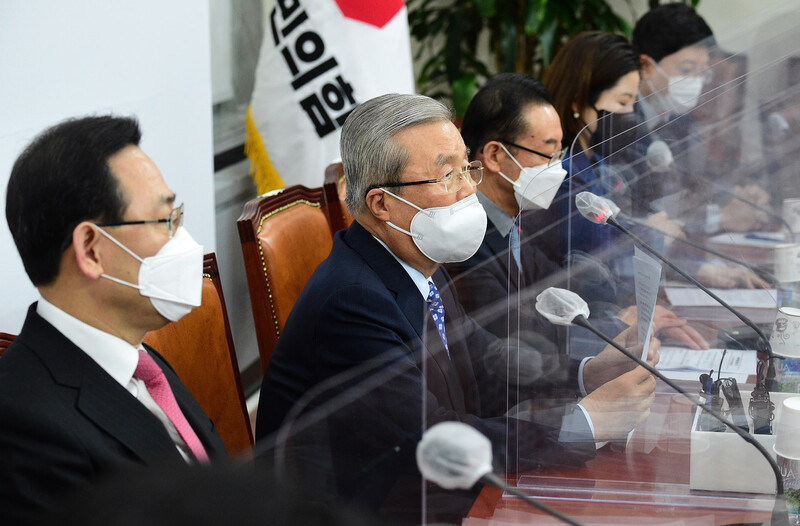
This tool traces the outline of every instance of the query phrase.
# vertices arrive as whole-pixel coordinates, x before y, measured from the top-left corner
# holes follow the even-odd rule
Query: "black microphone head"
[[[578,294],[568,290],[554,287],[549,287],[539,294],[536,299],[535,309],[553,324],[566,326],[573,325],[573,321],[577,316],[581,315],[587,318],[590,316],[588,305]]]
[[[646,161],[648,168],[656,172],[663,172],[668,171],[674,160],[672,153],[668,145],[663,140],[656,140],[649,145],[646,154]]]
[[[609,219],[614,217],[620,212],[620,208],[610,200],[587,191],[577,193],[575,200],[576,207],[582,216],[594,223],[599,224],[606,224]]]
[[[492,452],[490,440],[474,428],[461,422],[441,422],[428,429],[424,434],[416,449],[417,466],[425,478],[446,489],[470,489],[485,475],[492,472]]]

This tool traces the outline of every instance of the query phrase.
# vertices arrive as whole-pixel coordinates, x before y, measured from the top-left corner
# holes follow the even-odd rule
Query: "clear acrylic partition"
[[[519,264],[508,232],[497,236],[491,251],[481,252],[467,264],[446,266],[452,282],[438,284],[444,303],[448,355],[426,309],[422,341],[411,341],[320,385],[305,395],[279,432],[257,447],[261,465],[304,484],[311,500],[333,499],[348,502],[399,524],[557,524],[504,492],[479,486],[470,490],[448,490],[420,477],[414,449],[426,429],[441,421],[456,420],[473,426],[490,439],[494,470],[512,485],[586,524],[715,524],[767,521],[773,504],[771,472],[757,452],[732,433],[718,432],[697,416],[689,402],[660,381],[646,417],[627,434],[627,383],[602,385],[584,398],[577,377],[582,359],[603,353],[604,343],[586,330],[553,326],[535,311],[536,296],[547,287],[569,288],[588,302],[591,322],[611,337],[628,327],[620,318],[636,302],[632,259],[634,244],[608,226],[596,228],[611,240],[596,246],[580,244],[592,225],[574,210],[574,194],[583,189],[589,171],[572,171],[551,209],[523,212],[511,225],[520,232]],[[736,287],[723,292],[744,292],[744,312],[770,330],[776,304],[773,255],[776,243],[767,239],[787,235],[781,218],[784,198],[800,197],[795,157],[800,127],[800,98],[796,95],[800,34],[755,29],[738,35],[755,43],[737,55],[712,45],[709,83],[694,111],[665,123],[648,118],[629,122],[614,136],[619,144],[599,143],[604,178],[598,192],[611,197],[630,219],[631,228],[682,266],[698,270],[703,263],[738,268],[766,278],[769,288],[744,291]],[[658,303],[684,319],[715,348],[729,348],[721,377],[738,375],[745,409],[754,378],[753,339],[736,318],[715,306],[678,306],[692,290],[678,275],[665,269],[659,284]],[[709,351],[687,349],[682,332],[660,332],[663,370],[696,396],[700,389],[699,374],[720,367]],[[756,183],[770,198],[756,214],[739,201],[730,208],[734,222],[722,217],[738,189]],[[611,439],[597,445],[586,433],[586,420],[576,402],[582,399],[593,410],[595,432]],[[657,139],[666,142],[673,157],[666,169],[646,153]],[[667,220],[700,249],[657,233]],[[626,343],[635,346],[635,317],[625,319],[634,326]],[[647,216],[664,212],[645,227]],[[772,436],[759,435],[769,449]],[[771,393],[776,406],[784,394]],[[570,158],[584,154],[577,146]],[[745,227],[742,219],[760,222]],[[618,122],[595,123],[609,128]]]

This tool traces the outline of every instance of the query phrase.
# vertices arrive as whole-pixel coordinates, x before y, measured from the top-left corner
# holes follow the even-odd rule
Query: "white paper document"
[[[646,360],[652,327],[662,268],[660,263],[636,247],[633,259],[637,313],[638,342],[643,344],[642,360]]]
[[[773,248],[777,245],[785,242],[783,233],[777,232],[751,232],[747,233],[731,232],[727,232],[708,239],[708,243],[712,244],[733,245],[739,247]]]
[[[777,294],[776,289],[709,289],[733,308],[752,308],[775,309]],[[685,287],[665,287],[665,293],[672,307],[715,307],[720,306],[717,302],[700,289]]]
[[[723,349],[696,350],[682,347],[662,346],[659,350],[660,358],[657,368],[669,378],[683,380],[697,380],[700,373],[708,373],[713,369],[715,378],[720,367],[720,363],[723,353]],[[735,377],[738,383],[745,383],[748,376],[756,374],[757,354],[754,350],[727,350],[721,368],[721,377]]]

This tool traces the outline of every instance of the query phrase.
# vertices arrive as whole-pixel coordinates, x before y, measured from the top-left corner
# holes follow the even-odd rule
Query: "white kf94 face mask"
[[[486,214],[475,193],[449,206],[423,209],[383,188],[384,192],[418,210],[412,219],[409,232],[387,221],[389,226],[410,236],[417,247],[428,259],[437,263],[451,263],[464,261],[476,253],[482,242],[486,231],[487,221]]]
[[[698,102],[704,86],[704,80],[702,76],[696,76],[669,75],[657,62],[653,61],[656,71],[667,80],[668,85],[666,95],[668,102],[668,107],[664,108],[675,114],[683,114],[694,108]]]
[[[523,167],[501,142],[502,149],[520,169],[520,174],[517,180],[513,181],[500,171],[498,174],[513,185],[516,200],[521,210],[548,209],[566,175],[566,171],[560,162],[548,166],[548,163],[531,167]]]
[[[102,277],[123,285],[138,289],[141,295],[149,298],[156,311],[170,321],[177,321],[201,304],[202,290],[203,249],[183,227],[179,227],[173,237],[153,256],[141,258],[101,228],[97,227],[101,233],[134,258],[141,263],[138,275],[138,285],[101,273]]]
[[[702,78],[697,76],[670,76],[668,79],[668,95],[676,113],[681,114],[685,113],[694,108],[697,104],[703,88],[704,82]]]

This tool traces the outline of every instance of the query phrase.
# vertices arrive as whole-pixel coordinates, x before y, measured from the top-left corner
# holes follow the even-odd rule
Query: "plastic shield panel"
[[[587,302],[591,324],[640,356],[645,341],[660,353],[659,368],[695,397],[718,405],[731,419],[755,428],[750,402],[756,383],[758,335],[736,316],[708,300],[675,271],[636,252],[643,247],[613,226],[593,224],[577,211],[574,197],[585,190],[611,199],[620,210],[614,217],[626,228],[671,259],[682,271],[712,287],[769,337],[778,304],[796,302],[790,264],[783,260],[798,222],[792,207],[800,195],[795,155],[800,148],[799,35],[796,28],[767,32],[761,26],[737,33],[749,48],[736,54],[710,43],[704,89],[693,109],[675,115],[665,107],[667,92],[656,92],[638,102],[636,113],[610,116],[588,127],[604,137],[592,145],[574,144],[564,164],[569,173],[550,208],[507,217],[488,210],[489,226],[482,247],[468,262],[448,264],[434,274],[444,316],[442,332],[425,301],[426,291],[412,289],[402,320],[376,320],[383,307],[366,301],[355,327],[365,335],[351,341],[363,358],[357,364],[310,356],[312,370],[333,371],[295,402],[279,429],[259,444],[257,456],[264,468],[302,482],[311,501],[334,499],[376,513],[393,523],[466,524],[559,523],[505,492],[485,486],[449,489],[420,475],[415,455],[418,443],[427,430],[443,421],[466,423],[489,439],[493,470],[511,485],[585,524],[710,524],[766,521],[773,506],[774,478],[758,451],[699,414],[687,399],[640,369],[586,328],[555,326],[536,310],[537,296],[550,287],[572,290]],[[792,371],[782,362],[770,387],[792,389]],[[637,315],[648,310],[653,307],[655,342],[647,339],[648,317],[641,326]],[[444,456],[468,439],[457,434],[439,450]],[[766,429],[757,439],[772,449],[768,406]],[[735,400],[727,378],[736,378],[742,401]],[[777,407],[785,394],[772,391],[769,400]],[[350,342],[352,329],[342,326],[340,337]],[[700,380],[712,370],[711,385]],[[394,328],[408,324],[412,333]]]

